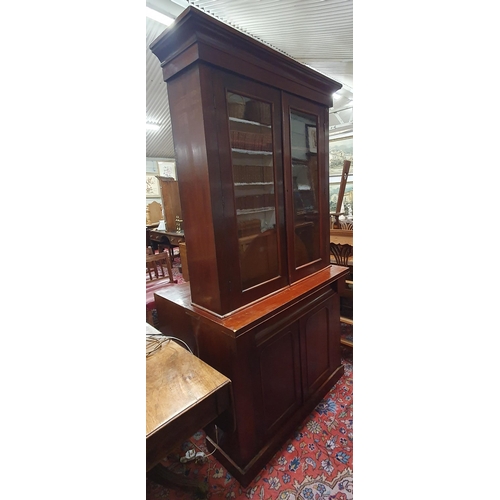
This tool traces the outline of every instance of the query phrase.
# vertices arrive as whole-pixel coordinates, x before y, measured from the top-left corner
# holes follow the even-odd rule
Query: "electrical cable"
[[[150,341],[150,346],[152,346],[150,350],[147,349],[146,356],[148,356],[152,354],[162,346],[165,341],[172,340],[182,343],[190,353],[194,355],[194,354],[187,343],[181,339],[171,336],[166,336],[162,334],[148,334],[146,336],[147,342]],[[156,338],[160,336],[160,339]],[[148,348],[148,342],[147,345]]]
[[[218,434],[218,429],[217,425],[214,425],[215,429],[216,444],[217,442],[217,445],[219,441]],[[217,448],[215,446],[214,449],[211,453],[205,454],[205,458],[214,454]],[[197,448],[204,453],[205,453],[196,443],[192,442],[193,445]],[[208,447],[205,439],[205,445],[208,451]]]
[[[192,351],[187,343],[181,339],[171,336],[166,336],[166,339],[170,340],[174,340],[182,343],[187,349],[190,353],[194,355]]]

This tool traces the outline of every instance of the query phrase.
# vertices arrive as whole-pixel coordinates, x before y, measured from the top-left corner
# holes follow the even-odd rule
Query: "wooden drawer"
[[[151,241],[160,242],[167,240],[165,235],[158,234],[151,231],[150,230],[150,235],[149,233],[150,239]]]
[[[174,236],[168,235],[168,238],[171,244],[173,245],[177,245],[182,242],[184,242],[184,237],[182,236]]]

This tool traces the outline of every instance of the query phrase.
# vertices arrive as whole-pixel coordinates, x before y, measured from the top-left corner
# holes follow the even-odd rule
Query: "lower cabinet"
[[[212,323],[204,317],[191,313],[195,336],[201,358],[232,380],[235,423],[232,429],[210,428],[206,429],[209,438],[217,449],[217,457],[243,486],[247,485],[325,395],[329,389],[343,374],[340,355],[339,297],[335,291],[328,287],[244,331],[227,331],[218,323]]]
[[[343,268],[341,273],[328,270],[289,288],[224,317],[217,316],[191,304],[189,282],[156,292],[155,299],[161,330],[185,340],[199,357],[231,380],[233,395],[232,417],[206,428],[208,438],[216,448],[216,457],[243,486],[247,486],[321,400],[343,373],[340,355],[340,310],[337,277],[345,274]]]

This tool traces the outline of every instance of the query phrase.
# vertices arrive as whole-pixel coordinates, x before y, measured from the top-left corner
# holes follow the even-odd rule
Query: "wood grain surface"
[[[201,429],[230,407],[231,403],[231,381],[173,340],[166,340],[159,349],[146,358],[146,430],[147,470],[151,469],[172,448],[183,441],[188,439],[196,432]],[[146,334],[159,334],[158,330],[146,323]]]

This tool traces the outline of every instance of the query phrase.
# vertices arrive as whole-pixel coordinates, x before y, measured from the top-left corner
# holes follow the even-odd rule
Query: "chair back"
[[[348,244],[342,244],[334,243],[330,242],[330,253],[333,257],[335,264],[345,266],[351,266],[352,264],[353,250],[353,246]]]
[[[173,279],[172,269],[169,252],[160,252],[156,255],[150,247],[146,247],[146,269],[150,280],[159,279],[165,278],[165,273],[164,269],[166,266],[169,279],[171,283],[175,283],[178,281]]]
[[[344,221],[340,221],[340,228],[346,230],[353,230],[353,223],[351,222]]]
[[[341,344],[353,348],[353,342],[352,336],[353,318],[353,246],[349,244],[343,244],[330,242],[331,263],[348,267],[349,271],[348,275],[343,279],[339,280],[338,287],[338,291],[340,298],[340,321],[344,328],[350,328],[350,336],[347,337],[341,333]]]

